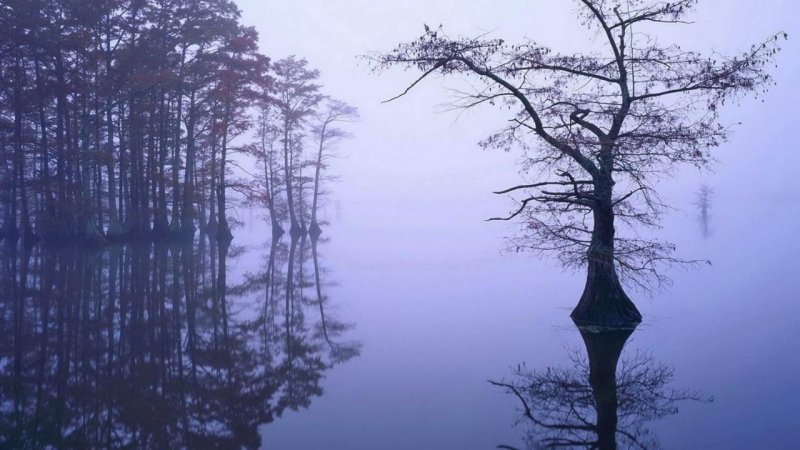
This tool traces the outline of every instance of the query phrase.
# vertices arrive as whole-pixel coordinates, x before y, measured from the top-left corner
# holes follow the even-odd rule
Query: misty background
[[[540,261],[532,255],[503,254],[504,240],[518,225],[483,221],[512,210],[513,201],[490,192],[518,183],[518,154],[482,151],[476,143],[504,123],[504,114],[487,106],[462,113],[445,110],[454,80],[428,79],[402,99],[383,105],[417,77],[398,70],[375,76],[358,57],[419,37],[425,24],[442,25],[449,36],[486,34],[513,42],[524,35],[562,52],[585,50],[587,41],[603,42],[575,21],[573,2],[547,1],[316,1],[292,2],[241,0],[242,21],[259,29],[262,50],[274,59],[296,53],[321,70],[326,91],[360,108],[361,120],[350,128],[356,138],[342,146],[346,159],[335,162],[332,171],[342,176],[327,207],[332,239],[326,257],[335,264],[339,285],[335,294],[366,346],[361,357],[330,374],[325,394],[306,413],[290,415],[264,429],[265,445],[275,448],[491,448],[502,442],[512,442],[515,399],[502,397],[484,381],[525,360],[530,366],[551,364],[564,359],[562,347],[579,342],[566,315],[582,289],[582,275],[563,271],[555,261]],[[773,448],[789,448],[798,436],[797,402],[796,373],[800,366],[797,344],[800,337],[800,287],[795,260],[799,250],[800,196],[795,188],[800,164],[798,37],[799,4],[791,1],[735,2],[708,0],[699,3],[692,24],[659,27],[658,39],[704,53],[736,54],[779,30],[790,33],[773,72],[776,85],[760,99],[748,98],[722,112],[723,121],[737,125],[731,141],[719,147],[713,172],[684,170],[658,184],[666,202],[677,209],[666,216],[660,236],[677,244],[679,257],[710,259],[713,264],[694,271],[671,270],[674,286],[651,297],[631,293],[646,319],[631,345],[651,349],[676,370],[678,383],[715,395],[713,420],[706,405],[686,406],[680,415],[660,423],[665,448],[756,448],[770,435]],[[713,190],[708,239],[704,239],[695,201],[703,183]],[[777,413],[758,421],[765,408]]]
[[[512,112],[499,107],[453,108],[455,90],[470,90],[469,77],[431,75],[404,96],[388,103],[421,76],[419,71],[394,68],[374,74],[368,59],[442,25],[447,36],[501,38],[512,44],[529,38],[564,55],[605,49],[605,38],[579,23],[577,1],[549,0],[235,0],[242,12],[240,21],[230,9],[220,30],[191,3],[150,2],[154,18],[168,19],[185,4],[212,33],[234,33],[228,51],[244,45],[254,60],[238,67],[265,90],[246,93],[226,90],[224,63],[192,64],[189,78],[163,90],[159,108],[139,111],[124,104],[139,81],[124,69],[117,88],[102,92],[90,76],[80,74],[82,43],[73,48],[74,91],[69,102],[57,96],[61,60],[44,58],[48,89],[39,86],[39,53],[62,55],[61,46],[8,42],[8,105],[14,104],[17,136],[3,143],[9,179],[9,205],[33,192],[36,230],[46,221],[52,183],[81,173],[59,193],[56,217],[74,225],[96,212],[101,226],[72,228],[97,240],[61,247],[60,222],[38,243],[29,235],[0,248],[0,326],[7,338],[0,341],[0,445],[172,445],[243,446],[277,449],[449,449],[524,448],[533,426],[522,418],[520,401],[503,388],[520,383],[520,373],[565,374],[583,397],[585,435],[601,434],[599,398],[606,397],[606,417],[635,421],[637,408],[647,417],[633,433],[670,449],[794,448],[800,440],[800,280],[797,261],[800,250],[800,119],[800,3],[787,0],[752,2],[701,0],[690,17],[692,24],[641,24],[663,44],[674,43],[701,54],[738,55],[781,31],[789,35],[768,71],[776,82],[768,92],[724,105],[720,118],[734,129],[729,141],[711,150],[717,161],[710,172],[685,168],[662,177],[655,188],[670,207],[660,228],[626,230],[676,243],[678,258],[710,261],[690,269],[676,266],[663,271],[674,283],[654,292],[628,291],[645,320],[610,331],[594,323],[578,330],[569,315],[594,269],[564,270],[556,259],[510,250],[508,240],[527,224],[522,220],[486,221],[517,210],[522,193],[501,196],[491,192],[532,181],[535,173],[521,174],[522,152],[482,150],[477,143],[507,124]],[[311,111],[297,113],[266,94],[273,85],[248,38],[256,36],[237,24],[256,28],[261,52],[274,64],[294,54],[320,73],[320,92],[358,108],[360,119],[335,124],[351,136],[326,148],[337,156],[324,165]],[[26,20],[59,35],[45,18],[61,15],[66,1],[50,2],[48,16],[24,2],[3,4],[0,11],[19,12],[15,39],[27,38]],[[309,218],[310,172],[324,166],[319,228],[286,227],[286,212]],[[115,153],[120,157],[120,215],[98,165],[84,158],[100,147],[103,128],[109,140],[108,186],[115,186]],[[637,404],[622,384],[631,379],[654,380],[652,392],[679,393],[652,414],[646,385]],[[60,135],[64,103],[72,106],[74,123],[96,124],[92,146],[88,130],[64,148]],[[150,137],[148,163],[128,172],[123,137]],[[88,99],[116,99],[119,126],[90,119]],[[163,55],[185,58],[152,34],[150,64],[181,81],[184,71],[161,67]],[[245,119],[268,118],[235,138],[217,160],[216,142],[226,142],[230,119]],[[48,129],[57,129],[56,161],[69,160],[73,168],[48,176]],[[130,234],[102,233],[106,214],[142,226]],[[137,23],[132,2],[105,3],[120,14],[119,30]],[[100,42],[101,30],[87,15],[68,39],[97,34],[85,42]],[[42,137],[22,140],[23,119],[37,129],[33,100],[39,100]],[[182,116],[184,103],[205,126],[195,134]],[[197,75],[202,96],[186,98],[182,87]],[[142,133],[134,119],[147,113],[148,123],[164,125]],[[88,14],[94,4],[70,2],[76,14]],[[195,136],[202,136],[200,158],[190,162]],[[136,64],[109,50],[105,60]],[[638,371],[624,372],[625,361],[641,361]],[[130,192],[148,197],[141,203],[122,197]],[[226,217],[231,219],[233,240],[223,232]],[[112,72],[111,65],[93,73],[97,80]],[[175,230],[164,229],[169,205]],[[30,48],[24,65],[14,49]],[[625,443],[624,430],[604,428]],[[595,368],[574,362],[595,356]],[[591,372],[604,379],[604,386],[593,386]],[[174,175],[167,202],[165,175]],[[24,92],[50,95],[22,100]],[[288,196],[298,193],[297,209]]]

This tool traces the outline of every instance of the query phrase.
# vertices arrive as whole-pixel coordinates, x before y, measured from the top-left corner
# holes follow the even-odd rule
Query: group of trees
[[[236,139],[255,128],[285,153],[283,163],[268,152],[269,170],[278,169],[264,185],[281,182],[292,206],[294,189],[301,189],[302,149],[302,133],[312,134],[314,114],[323,111],[325,98],[314,83],[319,73],[307,68],[304,61],[291,58],[273,65],[258,51],[256,30],[239,24],[240,13],[232,0],[7,0],[0,7],[0,197],[3,207],[0,216],[0,237],[16,240],[108,239],[193,233],[198,227],[222,238],[230,238],[230,227],[226,213],[231,189],[250,195],[251,181],[232,178],[231,155],[255,146],[233,145]],[[258,110],[262,118],[253,120]],[[318,135],[326,141],[326,131]]]
[[[318,240],[296,235],[289,243],[283,237],[270,242],[263,267],[238,283],[230,283],[227,259],[240,256],[242,249],[203,235],[193,242],[184,240],[168,244],[140,243],[84,249],[70,245],[54,251],[45,246],[1,246],[0,327],[6,340],[0,352],[0,446],[18,448],[261,448],[260,426],[278,419],[284,411],[305,408],[323,392],[321,382],[327,370],[359,354],[359,345],[346,339],[350,325],[338,320],[325,293],[328,282],[318,254]]]
[[[481,142],[486,148],[519,149],[524,152],[523,172],[530,179],[497,193],[520,195],[518,208],[502,220],[522,218],[523,232],[512,242],[513,248],[556,254],[566,267],[588,267],[584,292],[571,317],[585,325],[628,326],[638,323],[642,317],[623,289],[620,280],[647,289],[666,280],[659,271],[660,265],[687,262],[673,256],[674,244],[641,236],[640,227],[656,227],[665,208],[655,188],[657,181],[683,164],[705,168],[713,159],[712,150],[725,141],[731,130],[720,121],[720,107],[745,96],[762,93],[772,82],[768,71],[785,33],[774,34],[736,57],[706,56],[674,44],[662,44],[654,35],[660,27],[682,25],[698,0],[576,0],[578,20],[599,38],[586,46],[598,50],[563,54],[530,40],[512,44],[501,39],[449,37],[443,30],[427,27],[422,37],[370,58],[377,71],[400,66],[422,73],[400,96],[429,76],[463,77],[478,81],[457,100],[464,109],[491,104],[509,112],[507,125]]]
[[[248,152],[256,157],[261,174],[253,186],[251,199],[265,205],[269,212],[274,233],[283,233],[281,222],[288,219],[292,236],[308,231],[313,235],[318,235],[321,230],[317,212],[321,196],[324,192],[322,183],[329,178],[323,173],[329,159],[335,155],[337,143],[350,135],[338,126],[359,118],[357,109],[345,103],[322,94],[318,82],[319,72],[309,68],[306,60],[290,57],[276,62],[271,69],[274,74],[272,94],[267,102],[262,102],[257,121],[257,141],[247,146]]]
[[[0,237],[0,327],[8,338],[0,354],[0,401],[7,406],[0,415],[1,447],[260,447],[258,426],[271,421],[285,410],[305,407],[322,392],[320,382],[326,370],[358,354],[358,344],[339,341],[349,326],[330,313],[317,251],[320,229],[317,208],[324,190],[326,162],[345,133],[336,124],[356,117],[355,109],[322,94],[318,74],[305,60],[292,57],[273,63],[258,51],[256,31],[239,23],[239,12],[232,0],[11,0],[0,3]],[[269,210],[274,232],[265,269],[235,286],[228,282],[231,227],[227,213],[234,197]],[[91,247],[28,245],[40,241],[123,241],[126,245]],[[204,232],[198,239],[179,239],[157,244],[150,238],[193,236],[198,228]],[[293,233],[290,245],[279,237],[288,218]],[[244,164],[259,164],[255,176]]]

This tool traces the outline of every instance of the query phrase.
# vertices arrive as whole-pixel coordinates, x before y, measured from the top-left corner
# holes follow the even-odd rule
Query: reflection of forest
[[[650,422],[679,413],[676,404],[689,400],[704,400],[698,392],[670,388],[673,376],[672,368],[656,361],[649,352],[638,351],[621,357],[624,347],[633,330],[627,329],[596,331],[579,329],[586,348],[586,358],[578,351],[571,354],[572,368],[549,367],[544,370],[530,370],[521,365],[515,372],[513,382],[491,382],[517,397],[522,406],[521,424],[526,424],[525,442],[528,449],[577,448],[607,450],[620,448],[641,449],[654,449],[660,446],[649,426]],[[504,444],[498,448],[515,449]]]
[[[329,309],[315,242],[306,239],[274,240],[270,245],[265,269],[247,275],[244,282],[232,287],[227,280],[227,257],[242,250],[202,238],[198,241],[172,245],[142,244],[93,250],[70,247],[53,250],[42,248],[3,248],[0,293],[0,325],[3,335],[0,362],[0,447],[136,448],[258,448],[261,443],[257,427],[280,416],[285,409],[307,407],[313,397],[322,395],[321,381],[326,370],[357,355],[359,345],[342,340],[349,327],[335,319]]]

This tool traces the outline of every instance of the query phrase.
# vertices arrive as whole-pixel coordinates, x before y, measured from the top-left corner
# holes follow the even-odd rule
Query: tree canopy
[[[57,241],[80,239],[94,241],[191,235],[198,228],[224,239],[231,237],[227,211],[233,201],[227,194],[232,191],[258,198],[245,171],[235,170],[242,159],[233,155],[249,149],[239,141],[250,134],[259,111],[302,109],[302,115],[286,115],[293,130],[311,130],[324,97],[317,79],[320,72],[307,67],[305,60],[292,57],[273,63],[258,50],[258,32],[240,23],[240,11],[232,0],[105,0],[88,2],[72,0],[9,0],[0,4],[0,196],[4,208],[0,212],[0,238]],[[298,140],[287,134],[278,139],[293,146],[295,157],[283,180],[295,187],[285,190],[286,197],[302,197],[294,180],[301,173],[294,169],[317,159],[316,153],[304,154]],[[316,100],[299,106],[281,95],[303,95],[297,88],[315,91]],[[261,118],[278,120],[262,113]]]

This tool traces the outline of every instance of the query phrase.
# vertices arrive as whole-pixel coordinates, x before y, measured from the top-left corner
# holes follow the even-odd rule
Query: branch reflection
[[[586,350],[586,356],[576,350],[570,355],[571,367],[549,367],[543,370],[531,370],[523,365],[515,370],[512,381],[490,382],[517,397],[521,405],[520,423],[527,426],[524,438],[525,445],[530,449],[581,448],[606,450],[619,448],[650,449],[659,448],[657,439],[649,426],[652,422],[678,413],[677,405],[684,401],[712,401],[698,392],[670,387],[674,374],[673,369],[657,361],[649,351],[636,350],[620,357],[634,329],[594,330],[579,328]],[[512,445],[502,445],[497,448],[513,449]]]
[[[346,341],[349,325],[334,319],[318,255],[318,244],[299,237],[288,243],[276,237],[269,244],[264,266],[233,286],[228,278],[232,259],[240,257],[244,250],[201,237],[198,241],[172,245],[147,243],[99,249],[78,248],[3,247],[0,293],[0,326],[3,336],[0,354],[0,446],[16,448],[259,448],[262,442],[257,428],[276,419],[287,409],[308,408],[313,398],[323,394],[321,382],[327,370],[360,354],[358,344]]]

